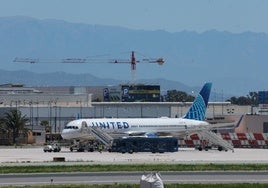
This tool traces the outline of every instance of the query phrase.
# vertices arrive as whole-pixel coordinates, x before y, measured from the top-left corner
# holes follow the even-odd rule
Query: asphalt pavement
[[[3,186],[14,185],[12,186],[25,185],[40,185],[63,184],[116,184],[114,183],[121,184],[139,184],[142,175],[149,173],[137,172],[88,172],[86,173],[51,173],[29,174],[16,174],[0,175],[0,187]],[[256,171],[252,172],[238,171],[234,171],[230,172],[226,171],[219,172],[215,171],[208,171],[204,172],[198,171],[200,172],[160,172],[160,177],[164,184],[177,183],[183,184],[188,183],[220,183],[224,184],[228,183],[251,183],[268,184],[268,171]]]
[[[59,163],[64,164],[80,164],[78,163],[87,164],[113,164],[117,163],[121,164],[152,163],[268,163],[268,149],[235,149],[234,152],[230,151],[225,152],[225,151],[212,150],[206,151],[199,151],[192,148],[180,148],[178,152],[170,153],[152,153],[148,152],[140,153],[135,153],[131,154],[127,153],[124,154],[120,153],[112,153],[105,151],[101,153],[96,151],[94,152],[70,152],[69,148],[63,147],[61,152],[44,152],[42,147],[29,147],[15,148],[7,147],[9,148],[1,147],[0,150],[0,164],[3,165],[21,164],[22,165],[26,164],[28,165],[41,164],[55,164]],[[56,159],[64,160],[64,162],[56,162]]]

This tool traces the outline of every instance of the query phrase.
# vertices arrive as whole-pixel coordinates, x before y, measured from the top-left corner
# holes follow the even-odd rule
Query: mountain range
[[[28,85],[95,85],[116,84],[120,82],[133,82],[129,64],[110,64],[108,59],[130,59],[131,50],[136,52],[136,59],[164,57],[165,63],[161,66],[154,64],[138,63],[135,75],[138,82],[147,82],[157,84],[162,83],[164,89],[172,87],[176,90],[179,84],[186,90],[197,86],[201,87],[205,81],[213,81],[214,92],[230,95],[246,95],[251,91],[268,90],[268,84],[266,80],[266,66],[268,43],[268,35],[264,33],[245,32],[241,33],[234,33],[212,30],[201,33],[185,31],[171,33],[161,30],[150,31],[144,30],[136,30],[114,26],[93,25],[78,23],[71,23],[59,20],[46,19],[42,20],[21,16],[0,18],[0,51],[1,83],[10,83],[16,81]],[[67,64],[59,63],[62,58],[76,58],[99,59],[99,63],[94,62],[85,64]],[[33,64],[13,62],[16,57],[38,59],[38,63]]]
[[[44,73],[35,73],[27,71],[12,71],[0,70],[0,79],[2,83],[7,84],[20,84],[24,83],[24,86],[32,87],[36,86],[37,87],[42,86],[40,87],[53,86],[116,86],[122,84],[134,84],[131,82],[113,79],[105,79],[96,77],[90,74],[74,74],[62,72]],[[172,89],[188,92],[186,93],[198,92],[202,86],[196,87],[190,87],[179,82],[162,79],[147,79],[143,80],[137,80],[136,84],[160,84],[162,93],[168,90],[174,90]]]

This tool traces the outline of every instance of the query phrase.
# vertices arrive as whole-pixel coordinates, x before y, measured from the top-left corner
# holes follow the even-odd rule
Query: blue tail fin
[[[206,109],[208,102],[211,90],[212,84],[213,83],[205,83],[205,84],[202,89],[198,95],[195,99],[189,110],[185,116],[183,117],[186,119],[191,119],[203,121],[205,118]]]

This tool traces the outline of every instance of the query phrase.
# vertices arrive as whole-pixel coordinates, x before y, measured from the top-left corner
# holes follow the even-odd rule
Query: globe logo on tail
[[[205,115],[208,102],[212,85],[212,83],[206,83],[203,87],[202,89],[194,101],[192,105],[187,113],[184,117],[186,119],[191,119],[203,121],[205,119]]]

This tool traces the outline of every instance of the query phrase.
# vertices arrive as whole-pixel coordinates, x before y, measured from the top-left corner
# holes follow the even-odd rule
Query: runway
[[[70,152],[69,149],[64,147],[60,153],[45,153],[41,147],[10,148],[0,147],[0,166],[25,165],[53,165],[94,164],[167,164],[174,164],[183,163],[187,164],[210,163],[242,164],[249,163],[268,163],[268,149],[235,149],[234,152],[220,152],[216,150],[200,151],[190,148],[180,148],[178,152],[172,153],[138,153],[128,154],[101,152]],[[0,175],[0,186],[11,185],[25,185],[72,184],[114,184],[115,180],[119,183],[138,184],[143,172],[102,172],[96,173],[93,172],[89,173],[52,173],[30,174],[4,174]],[[227,171],[221,172],[208,171],[206,172],[161,172],[163,183],[268,183],[268,171],[242,172]],[[53,159],[58,157],[65,158],[65,162],[54,162]]]
[[[64,147],[61,152],[57,153],[44,153],[42,147],[13,148],[6,148],[0,147],[0,165],[33,165],[42,163],[43,164],[58,164],[52,160],[56,157],[60,157],[65,159],[65,162],[61,162],[61,164],[112,164],[118,163],[121,164],[126,164],[155,163],[201,163],[268,163],[268,149],[235,149],[234,152],[230,151],[227,152],[223,151],[219,152],[218,150],[200,151],[196,150],[192,148],[180,148],[178,152],[172,153],[137,153],[129,154],[102,152],[103,153],[95,152],[70,152],[69,149]]]
[[[118,183],[123,184],[139,184],[140,179],[143,174],[142,172],[102,172],[96,173],[56,173],[34,174],[22,174],[0,175],[0,186],[15,185],[37,185],[60,184],[113,184]],[[268,172],[254,172],[234,171],[230,172],[226,171],[222,172],[217,172],[212,171],[208,172],[161,172],[161,178],[163,182],[167,184],[172,183],[184,183],[182,184],[191,183],[255,183],[268,183]]]

